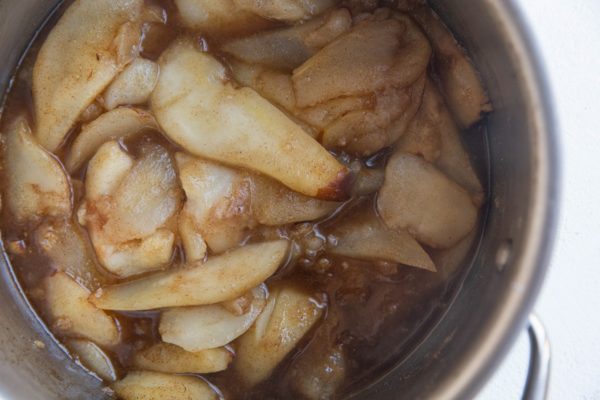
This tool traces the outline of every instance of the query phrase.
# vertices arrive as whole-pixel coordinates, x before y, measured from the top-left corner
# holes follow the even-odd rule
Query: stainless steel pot
[[[437,399],[472,398],[497,366],[517,335],[522,331],[544,277],[555,228],[558,187],[557,137],[554,131],[548,92],[544,82],[543,71],[527,31],[513,2],[506,0],[431,0],[432,5],[444,18],[471,54],[481,73],[496,108],[488,124],[491,192],[487,222],[478,250],[472,260],[472,267],[452,305],[430,335],[401,363],[380,380],[353,397],[364,399],[432,398]],[[100,383],[83,372],[52,340],[15,285],[14,277],[3,257],[0,261],[0,363],[0,396],[5,399],[86,399],[103,397]],[[4,93],[11,76],[30,40],[60,0],[0,0],[0,93]]]

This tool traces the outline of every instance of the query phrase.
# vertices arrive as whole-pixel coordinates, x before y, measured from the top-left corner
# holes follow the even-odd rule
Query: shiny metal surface
[[[525,400],[545,400],[547,396],[549,382],[551,358],[551,352],[550,343],[543,325],[539,318],[533,313],[529,318],[529,325],[528,330],[530,341],[530,359],[526,384],[522,398]]]
[[[557,212],[558,178],[557,141],[541,66],[527,32],[512,1],[484,0],[440,0],[431,2],[444,18],[471,54],[481,73],[496,109],[489,119],[489,152],[491,160],[489,215],[479,248],[464,284],[449,310],[428,337],[402,362],[381,379],[353,397],[363,399],[455,399],[472,398],[504,356],[517,335],[524,327],[543,279],[552,242]],[[26,301],[15,287],[14,279],[3,258],[0,262],[0,299],[4,306],[0,308],[0,396],[7,399],[95,399],[103,397],[99,383],[66,357],[28,308]],[[0,0],[0,94],[4,92],[21,55],[35,32],[59,1],[41,0]],[[510,254],[505,265],[496,265],[496,253],[510,248]],[[40,349],[37,341],[44,343],[46,349]]]

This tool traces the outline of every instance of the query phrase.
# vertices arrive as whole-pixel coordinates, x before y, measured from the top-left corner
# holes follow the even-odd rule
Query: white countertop
[[[552,358],[549,400],[600,399],[600,153],[600,0],[519,0],[520,5],[540,47],[554,96],[554,103],[560,130],[562,154],[562,201],[558,235],[550,270],[535,309],[547,328],[552,348]],[[519,398],[524,384],[529,353],[528,339],[524,333],[477,400],[503,400]]]

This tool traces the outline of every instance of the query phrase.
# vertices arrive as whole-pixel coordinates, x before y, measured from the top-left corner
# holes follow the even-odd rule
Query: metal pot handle
[[[545,329],[541,321],[534,313],[529,316],[529,321],[528,332],[531,346],[529,365],[525,388],[522,397],[523,400],[545,400],[547,395],[549,379],[551,354],[550,345]]]

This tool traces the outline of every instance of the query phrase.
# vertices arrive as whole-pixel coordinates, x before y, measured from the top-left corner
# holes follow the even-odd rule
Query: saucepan
[[[487,164],[489,190],[487,215],[480,239],[469,260],[471,266],[457,294],[435,327],[396,365],[391,366],[387,372],[350,397],[360,399],[447,399],[472,398],[491,375],[518,335],[523,333],[547,269],[557,217],[559,185],[558,148],[548,91],[541,62],[516,4],[508,0],[431,0],[431,5],[444,19],[471,55],[489,92],[496,111],[487,118],[485,131],[467,132],[466,142],[475,135],[486,135],[481,151]],[[93,399],[106,397],[99,381],[85,373],[50,336],[29,306],[3,256],[0,262],[0,397],[7,399]],[[0,95],[5,92],[24,52],[39,29],[61,2],[57,0],[0,0]],[[544,398],[549,355],[541,324],[533,318],[529,329],[532,334],[532,359],[527,387],[523,396],[532,399]]]

